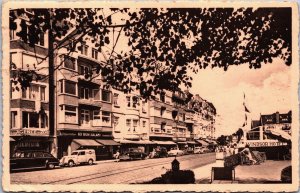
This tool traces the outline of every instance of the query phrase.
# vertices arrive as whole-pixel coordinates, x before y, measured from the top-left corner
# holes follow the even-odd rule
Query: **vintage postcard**
[[[299,20],[297,3],[285,2],[256,3],[252,2],[172,1],[124,2],[79,1],[71,2],[38,2],[10,1],[2,4],[2,42],[3,58],[2,62],[3,120],[3,179],[2,184],[5,191],[47,192],[69,191],[73,192],[112,191],[146,192],[151,191],[250,191],[290,192],[299,190],[299,110],[298,93],[299,71],[299,50],[298,46]]]

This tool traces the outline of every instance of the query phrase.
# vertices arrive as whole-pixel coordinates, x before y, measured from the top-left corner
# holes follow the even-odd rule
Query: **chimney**
[[[279,112],[277,110],[276,115],[276,122],[278,125],[279,121]]]

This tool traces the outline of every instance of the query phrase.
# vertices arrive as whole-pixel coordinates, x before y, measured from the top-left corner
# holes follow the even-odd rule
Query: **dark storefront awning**
[[[196,144],[196,142],[194,141],[187,141],[188,144]]]
[[[172,141],[151,141],[158,145],[176,145],[176,143]]]
[[[209,145],[206,141],[200,139],[198,140],[195,141],[203,146],[208,146]]]
[[[73,142],[81,146],[103,146],[103,145],[99,143],[95,140],[91,139],[73,139],[72,144]]]
[[[146,145],[151,144],[155,144],[155,143],[148,140],[141,140],[137,141],[122,139],[124,140],[120,140],[120,143],[123,144],[134,144],[145,145],[148,144]]]
[[[100,139],[102,140],[98,139],[96,141],[101,144],[107,146],[120,146],[121,144],[114,141],[115,140],[107,139]]]

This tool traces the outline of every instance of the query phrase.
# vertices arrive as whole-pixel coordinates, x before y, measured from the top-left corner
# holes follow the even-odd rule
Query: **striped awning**
[[[208,146],[210,144],[205,141],[200,139],[195,141],[203,146]]]

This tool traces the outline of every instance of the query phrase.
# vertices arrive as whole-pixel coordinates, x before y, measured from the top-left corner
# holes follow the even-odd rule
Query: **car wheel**
[[[89,165],[93,165],[93,159],[89,159],[88,162]]]
[[[56,166],[52,163],[48,163],[47,165],[47,169],[54,169],[55,167]]]
[[[72,167],[76,164],[73,163],[75,162],[71,160],[71,161],[68,162],[68,166],[71,167]]]

